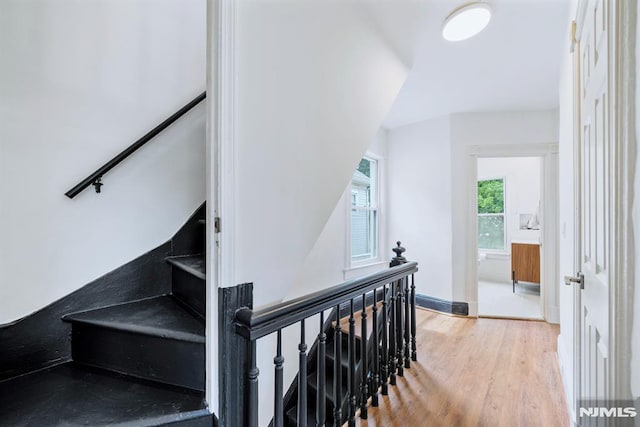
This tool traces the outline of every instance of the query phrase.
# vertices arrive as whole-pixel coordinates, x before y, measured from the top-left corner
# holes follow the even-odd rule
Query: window
[[[352,263],[375,259],[378,255],[378,223],[379,219],[378,210],[378,161],[368,158],[363,158],[352,177],[351,184],[351,198],[350,221],[351,234],[350,238],[351,258]]]
[[[482,180],[478,181],[478,248],[486,250],[505,251],[505,206],[504,202],[505,186],[505,179],[498,179]]]

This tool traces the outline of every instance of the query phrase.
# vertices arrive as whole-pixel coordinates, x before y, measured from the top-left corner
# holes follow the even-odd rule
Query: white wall
[[[389,183],[389,203],[393,210],[389,218],[390,237],[401,239],[408,249],[407,257],[419,262],[423,280],[417,281],[418,291],[424,294],[449,300],[464,301],[477,306],[477,301],[469,294],[466,279],[469,275],[465,263],[459,261],[466,259],[470,236],[467,227],[467,203],[469,199],[468,149],[473,146],[546,144],[557,142],[557,110],[544,111],[477,113],[462,113],[396,128],[389,131]],[[557,306],[556,298],[551,298],[552,305]]]
[[[236,3],[236,22],[237,130],[235,148],[235,277],[232,283],[221,283],[222,287],[244,282],[254,282],[254,306],[283,300],[298,284],[296,280],[365,151],[373,139],[407,75],[407,69],[387,43],[364,3],[359,1],[328,2],[319,0],[282,1],[278,0],[249,0]],[[258,344],[261,393],[271,396],[274,343],[271,335]],[[269,399],[260,408],[261,423],[265,425],[272,414],[272,404]]]
[[[512,240],[534,241],[540,242],[540,230],[520,230],[520,214],[535,214],[538,209],[538,205],[541,200],[541,157],[509,157],[507,158],[479,158],[477,162],[479,180],[498,178],[505,178],[505,208],[506,242],[505,253],[500,255],[487,254],[486,251],[479,251],[487,256],[478,263],[478,278],[484,280],[511,282],[511,268],[510,253]]]
[[[406,77],[407,71],[370,19],[365,5],[358,1],[330,2],[311,0],[293,2],[251,0],[237,3],[237,80],[238,96],[236,161],[236,240],[235,245],[236,283],[253,282],[256,305],[282,300],[296,284],[295,279],[334,209],[360,159],[372,140]]]
[[[468,151],[471,146],[521,145],[555,143],[558,138],[558,110],[536,111],[481,113],[463,113],[451,115],[451,126],[452,202],[453,219],[452,224],[453,235],[452,244],[453,259],[466,259],[468,240],[474,231],[468,230],[467,203],[470,199],[468,186],[469,178],[465,170],[470,158]],[[470,302],[470,312],[473,312],[473,305],[477,306],[477,301],[473,301],[473,296],[466,294],[470,288],[466,282],[470,276],[467,265],[463,264],[453,269],[452,286],[453,300]],[[558,305],[552,297],[552,306]]]
[[[452,228],[452,202],[451,175],[452,171],[450,137],[450,117],[444,117],[396,128],[389,131],[388,162],[388,205],[392,208],[389,220],[389,232],[390,240],[400,240],[407,249],[406,255],[407,259],[418,262],[420,271],[416,281],[417,292],[425,295],[452,300],[452,275],[453,263],[451,242]]]
[[[90,2],[67,0],[4,0],[0,5],[0,189],[0,323],[11,321],[35,311],[168,240],[204,199],[204,156],[205,128],[204,105],[200,106],[104,178],[103,194],[97,195],[89,189],[71,201],[63,193],[205,89],[205,0],[98,0]]]
[[[349,238],[348,228],[350,200],[350,180],[322,231],[304,262],[294,281],[295,286],[290,289],[285,299],[290,299],[341,283],[346,280],[378,271],[387,267],[393,255],[390,244],[386,238],[388,226],[386,219],[391,206],[388,202],[386,179],[387,153],[387,131],[380,129],[366,152],[379,159],[380,189],[382,200],[379,208],[380,222],[379,228],[381,245],[381,261],[371,265],[352,269],[349,264],[350,255],[347,242]]]

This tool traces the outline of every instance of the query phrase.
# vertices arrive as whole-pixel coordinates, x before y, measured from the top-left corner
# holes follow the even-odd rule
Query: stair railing
[[[81,181],[76,185],[65,193],[66,197],[73,198],[92,184],[94,186],[96,193],[101,193],[101,188],[103,185],[102,179],[104,175],[151,140],[165,129],[175,122],[206,98],[206,92],[203,92],[175,113],[169,117],[135,142]]]
[[[221,400],[219,418],[220,426],[240,426],[257,427],[259,409],[257,340],[276,333],[274,372],[273,427],[285,427],[283,384],[282,329],[300,323],[298,392],[296,426],[340,426],[346,421],[355,426],[357,410],[360,409],[360,417],[366,420],[369,397],[373,407],[378,405],[378,393],[388,394],[388,384],[395,385],[396,377],[404,375],[403,368],[409,368],[411,359],[417,360],[414,273],[418,271],[417,262],[408,262],[402,255],[405,250],[398,241],[390,268],[365,276],[292,300],[270,305],[257,310],[252,310],[252,283],[220,289],[220,348],[219,367],[221,378],[219,392]],[[307,345],[305,341],[305,321],[318,314],[320,325],[317,341],[317,397],[315,414],[307,414]],[[347,392],[343,394],[342,377],[342,332],[341,319],[348,313]],[[326,366],[325,355],[327,340],[324,315],[327,310],[333,310],[333,367]],[[325,404],[326,381],[328,369],[333,369],[332,397],[334,404],[333,412],[327,416]],[[362,309],[361,334],[359,352],[355,338],[355,314],[358,307]],[[373,324],[370,339],[367,330],[367,307],[371,307]],[[361,363],[356,367],[356,357],[360,353]],[[314,422],[309,425],[306,420],[313,416]],[[378,315],[380,301],[382,317]]]

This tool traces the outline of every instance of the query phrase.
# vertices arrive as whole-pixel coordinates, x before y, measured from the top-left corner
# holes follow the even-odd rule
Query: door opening
[[[482,317],[497,317],[542,320],[544,316],[543,296],[544,282],[542,272],[544,268],[541,250],[544,221],[542,173],[543,175],[543,158],[539,156],[527,157],[477,157],[477,263],[478,315]]]

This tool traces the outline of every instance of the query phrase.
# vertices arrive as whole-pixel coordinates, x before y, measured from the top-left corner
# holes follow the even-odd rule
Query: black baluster
[[[259,371],[257,367],[256,341],[250,341],[249,346],[249,364],[250,368],[248,372],[248,388],[249,404],[247,422],[248,420],[248,427],[258,427],[259,397],[258,383]]]
[[[283,370],[284,358],[282,355],[282,343],[281,330],[277,330],[277,353],[275,358],[274,356],[275,374],[275,387],[274,410],[274,427],[283,427],[284,420],[283,413]]]
[[[334,332],[334,388],[333,392],[335,405],[333,413],[334,417],[334,421],[333,423],[334,427],[340,427],[342,423],[342,412],[341,408],[342,400],[341,392],[342,382],[341,362],[342,358],[342,334],[340,322],[340,305],[338,304],[336,308],[336,322]]]
[[[387,385],[389,374],[389,351],[388,347],[389,343],[388,334],[389,330],[388,319],[387,288],[387,285],[383,285],[382,313],[382,321],[383,325],[382,334],[381,376],[381,391],[382,395],[388,395],[388,385]]]
[[[362,299],[361,330],[361,345],[360,349],[362,368],[361,395],[361,403],[360,407],[361,413],[361,419],[367,419],[368,417],[367,407],[368,395],[368,380],[369,382],[368,367],[367,340],[368,335],[367,326],[367,315],[366,294],[363,294]]]
[[[307,426],[307,352],[307,346],[305,342],[305,321],[304,318],[301,322],[301,335],[299,347],[299,364],[298,387],[298,426],[305,427]]]
[[[396,290],[397,294],[396,301],[396,325],[397,329],[396,336],[397,345],[396,349],[397,353],[397,373],[401,378],[404,374],[403,361],[403,352],[404,348],[403,343],[404,338],[403,303],[404,295],[403,290],[402,279],[396,282]]]
[[[325,427],[326,419],[326,341],[326,334],[324,331],[324,312],[320,312],[320,330],[318,342],[317,377],[318,392],[316,398],[316,403],[317,413],[316,415],[317,427]]]
[[[377,305],[377,290],[374,288],[373,295],[372,322],[373,356],[372,360],[373,364],[372,369],[371,386],[372,402],[372,406],[377,407],[379,403],[378,400],[378,392],[380,377],[379,343],[378,322],[378,318],[377,314],[378,310]]]
[[[390,283],[390,312],[389,335],[389,385],[396,385],[396,360],[397,356],[396,345],[397,344],[396,337],[397,326],[396,325],[396,298],[395,283]]]
[[[408,277],[403,279],[404,285],[404,313],[405,317],[404,340],[404,358],[405,368],[410,368],[411,363],[410,354],[410,330],[411,322],[410,307],[409,286],[409,282]]]
[[[411,357],[413,361],[417,361],[417,354],[416,331],[416,302],[415,287],[414,276],[412,273],[411,278],[411,344],[412,350]]]
[[[355,416],[357,404],[356,391],[356,355],[355,346],[356,348],[355,331],[354,302],[351,298],[350,305],[349,330],[348,361],[349,360],[348,380],[349,400],[349,412],[348,423],[349,427],[355,427]]]

